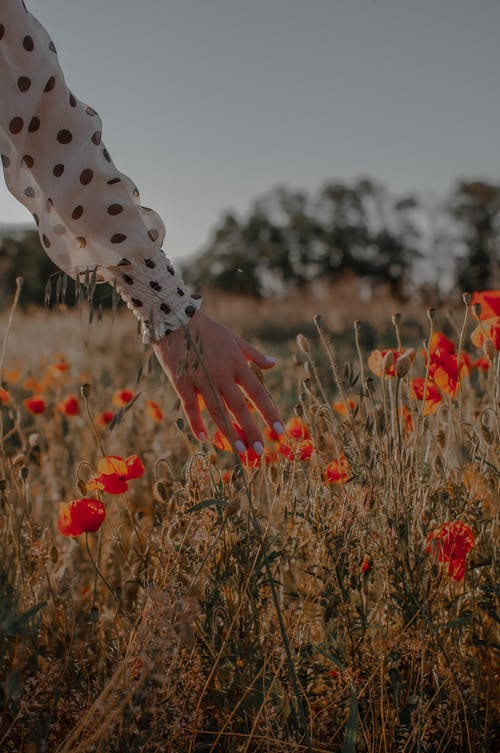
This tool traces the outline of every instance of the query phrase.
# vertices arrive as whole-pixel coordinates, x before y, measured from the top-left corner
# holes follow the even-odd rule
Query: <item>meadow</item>
[[[281,361],[262,377],[286,421],[286,436],[267,433],[265,456],[235,455],[216,431],[204,446],[193,438],[166,377],[136,335],[135,323],[128,311],[90,315],[86,301],[76,309],[17,311],[0,317],[0,629],[0,753],[336,753],[478,753],[498,750],[498,599],[497,514],[500,495],[500,291],[465,296],[433,310],[409,303],[397,314],[386,299],[354,304],[348,293],[249,305],[237,299],[207,299],[207,309]]]

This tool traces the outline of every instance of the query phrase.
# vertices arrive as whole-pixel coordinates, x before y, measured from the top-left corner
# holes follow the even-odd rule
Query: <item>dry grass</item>
[[[462,380],[461,398],[446,398],[437,414],[423,417],[405,378],[365,383],[360,401],[359,362],[353,339],[348,367],[339,368],[329,337],[302,342],[305,353],[290,340],[282,343],[283,360],[266,379],[288,418],[294,409],[309,428],[315,453],[306,461],[284,459],[259,468],[242,467],[232,455],[199,445],[176,419],[181,416],[173,393],[136,338],[129,314],[88,327],[84,313],[16,315],[8,344],[4,375],[18,368],[21,379],[8,384],[11,402],[1,407],[0,494],[0,652],[3,680],[0,692],[0,751],[26,753],[231,753],[235,752],[454,753],[498,750],[495,729],[498,695],[495,523],[500,471],[498,390],[493,371]],[[83,383],[91,383],[90,416],[110,407],[114,390],[127,387],[141,394],[112,429],[97,429],[107,455],[140,455],[147,472],[122,495],[103,494],[108,516],[100,532],[67,539],[57,532],[58,503],[83,496],[82,489],[101,453],[80,397],[81,416],[65,416],[54,406]],[[426,535],[442,522],[458,520],[472,527],[475,537],[464,580],[456,581],[426,551]],[[237,302],[224,308],[226,320],[242,330],[268,320],[302,330],[314,315],[313,301],[302,301],[300,316],[293,301],[282,310],[246,310]],[[22,385],[28,374],[39,380],[61,352],[72,368],[44,384],[47,408],[44,414],[29,415],[22,401],[29,393]],[[325,483],[326,465],[345,454],[349,470],[346,483]],[[145,408],[145,398],[159,402],[166,420],[156,424]],[[330,406],[343,396],[358,406],[344,418]],[[344,324],[322,301],[328,329]],[[420,355],[412,366],[412,375],[425,373]],[[382,306],[368,320],[382,328]],[[403,317],[403,346],[420,348],[420,342],[407,341]],[[404,422],[396,409],[396,400],[411,416]],[[6,316],[0,322],[0,336],[6,337]]]

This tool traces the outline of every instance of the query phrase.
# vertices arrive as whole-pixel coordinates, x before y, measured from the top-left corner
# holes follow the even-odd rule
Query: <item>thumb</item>
[[[278,361],[278,359],[271,356],[265,356],[257,349],[249,343],[241,338],[237,337],[238,344],[246,360],[254,363],[262,369],[268,369],[275,365]]]

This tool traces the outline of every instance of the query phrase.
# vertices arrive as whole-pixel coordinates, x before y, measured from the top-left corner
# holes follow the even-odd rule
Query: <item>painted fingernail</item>
[[[247,448],[246,447],[244,443],[240,440],[239,440],[235,442],[235,447],[239,454],[240,453],[245,453]]]
[[[198,438],[201,442],[205,442],[207,441],[207,437],[205,433],[203,432],[202,432],[198,434]]]
[[[274,364],[278,363],[278,359],[274,357],[269,356],[265,356],[265,358],[266,362]]]
[[[277,433],[275,434],[281,435],[285,433],[285,429],[283,425],[279,422],[275,422],[273,425],[273,430]]]
[[[253,448],[255,452],[259,455],[262,455],[264,451],[264,447],[262,443],[259,441],[257,441],[253,443]]]

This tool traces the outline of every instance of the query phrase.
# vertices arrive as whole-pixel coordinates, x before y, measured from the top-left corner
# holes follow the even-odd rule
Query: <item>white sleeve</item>
[[[200,306],[201,297],[190,293],[161,248],[165,235],[164,223],[156,212],[140,205],[139,193],[133,182],[116,168],[102,140],[102,122],[96,111],[76,98],[66,85],[54,44],[41,24],[26,9],[22,0],[0,0],[0,151],[6,184],[11,193],[33,214],[43,246],[52,260],[73,280],[95,268],[98,282],[115,282],[117,290],[142,324],[143,342],[155,341],[186,323]]]

